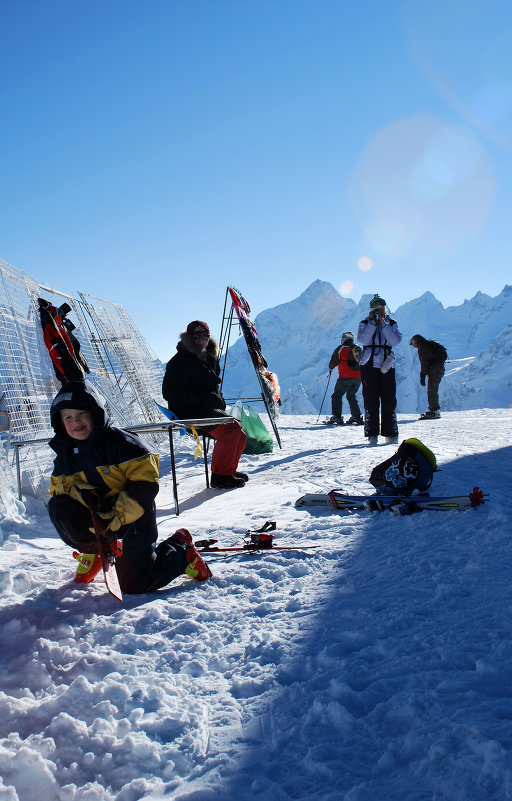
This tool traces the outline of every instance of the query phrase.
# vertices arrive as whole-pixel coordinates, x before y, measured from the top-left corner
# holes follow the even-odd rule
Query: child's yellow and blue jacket
[[[64,385],[55,398],[51,410],[51,421],[56,434],[49,444],[56,454],[50,485],[50,495],[68,495],[86,506],[91,497],[108,511],[109,528],[114,531],[137,520],[147,513],[153,514],[155,497],[159,488],[159,456],[149,451],[136,435],[111,426],[103,400],[88,381],[76,380]],[[90,436],[84,441],[75,440],[68,436],[61,421],[60,411],[65,408],[81,409],[91,413],[95,427]]]

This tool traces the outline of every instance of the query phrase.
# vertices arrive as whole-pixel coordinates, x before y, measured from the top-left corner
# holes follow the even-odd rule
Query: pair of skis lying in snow
[[[388,496],[384,495],[362,496],[344,494],[341,490],[335,489],[323,494],[307,494],[300,497],[295,503],[295,507],[327,507],[337,511],[354,510],[374,512],[388,510],[396,515],[408,515],[425,510],[438,511],[465,510],[483,505],[488,498],[477,486],[468,495],[440,497],[425,495],[403,496]],[[281,550],[299,550],[315,548],[319,545],[274,545],[274,535],[269,533],[276,530],[276,521],[266,521],[260,529],[247,531],[243,546],[222,547],[217,545],[218,539],[196,540],[195,545],[199,552],[211,554],[233,552],[244,552],[260,553]],[[107,588],[112,595],[122,601],[122,595],[115,566],[115,559],[120,553],[107,544],[107,535],[102,521],[91,505],[90,509],[95,531]]]
[[[463,510],[483,505],[488,497],[476,486],[468,495],[440,497],[426,495],[404,496],[389,496],[383,495],[365,496],[347,495],[336,489],[324,494],[307,494],[300,497],[295,503],[295,507],[330,507],[337,511],[354,510],[374,512],[388,510],[397,515],[408,515],[425,510],[446,511]],[[200,540],[195,543],[197,548],[203,552],[252,551],[286,549],[286,550],[318,547],[309,545],[275,546],[273,542],[273,536],[267,532],[277,529],[274,521],[267,521],[262,528],[255,531],[248,530],[244,545],[240,547],[217,547],[217,539]]]
[[[295,503],[295,507],[334,507],[337,511],[350,510],[379,511],[389,510],[396,515],[409,515],[423,510],[444,511],[463,510],[476,507],[483,504],[488,497],[476,486],[468,495],[442,497],[426,495],[400,496],[382,495],[365,496],[348,495],[337,489],[333,489],[328,493],[303,495]]]

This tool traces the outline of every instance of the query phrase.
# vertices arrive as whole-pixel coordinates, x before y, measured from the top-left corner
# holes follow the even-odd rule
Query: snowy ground
[[[316,428],[314,416],[281,417],[282,450],[241,460],[251,479],[245,488],[227,492],[206,490],[201,465],[192,461],[193,444],[179,457],[181,516],[174,516],[168,458],[163,459],[158,521],[162,539],[182,524],[197,538],[215,536],[228,545],[242,544],[245,530],[275,519],[282,544],[317,544],[318,549],[209,557],[215,578],[200,585],[185,577],[154,595],[127,596],[122,605],[108,595],[100,579],[88,588],[71,583],[75,562],[52,530],[43,507],[32,503],[1,523],[0,578],[0,801],[126,801],[174,799],[181,801],[486,801],[512,799],[511,494],[512,410],[448,412],[438,421],[418,422],[415,415],[400,415],[400,439],[417,435],[436,453],[442,471],[434,477],[434,494],[467,494],[476,484],[492,496],[486,506],[463,512],[425,512],[409,517],[293,508],[297,496],[342,486],[347,492],[372,493],[367,479],[373,466],[394,452],[395,446],[367,447],[360,427]]]

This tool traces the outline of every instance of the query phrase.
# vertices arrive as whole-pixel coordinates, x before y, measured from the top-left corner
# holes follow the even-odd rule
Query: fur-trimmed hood
[[[197,347],[192,336],[183,331],[177,346],[177,351],[167,364],[162,386],[162,394],[168,404],[169,409],[179,418],[200,418],[223,415],[226,405],[219,388],[221,381],[220,376],[219,347],[217,341],[210,337],[205,351]]]
[[[180,341],[183,347],[202,361],[206,361],[210,357],[216,360],[219,358],[219,346],[216,340],[210,337],[206,350],[202,350],[195,342],[192,336],[185,330],[180,333]]]

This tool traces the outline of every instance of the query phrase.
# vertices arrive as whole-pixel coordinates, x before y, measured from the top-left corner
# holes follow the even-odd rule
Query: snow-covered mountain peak
[[[329,327],[336,324],[348,313],[356,308],[355,302],[351,299],[342,298],[332,285],[328,282],[316,280],[296,299],[260,313],[254,321],[260,335],[267,340],[277,338],[281,341],[295,335],[301,340],[308,337],[308,333],[312,327]]]
[[[435,296],[432,292],[426,291],[418,298],[410,302],[415,306],[427,306],[431,307],[434,306],[438,308],[443,309],[444,308],[442,304]]]
[[[447,373],[441,385],[441,408],[448,410],[507,407],[512,399],[512,361],[504,357],[510,345],[509,325],[512,320],[512,287],[507,285],[497,297],[493,298],[481,292],[458,306],[444,307],[431,291],[427,291],[391,312],[402,333],[402,342],[395,350],[397,361],[397,389],[398,411],[405,412],[425,411],[426,405],[426,390],[419,385],[419,364],[416,350],[408,345],[414,333],[443,342],[453,365],[447,364]],[[349,330],[357,334],[359,321],[366,316],[373,293],[363,295],[357,304],[351,299],[342,297],[330,283],[318,279],[308,286],[296,299],[261,312],[254,320],[265,359],[279,378],[284,413],[299,413],[319,409],[325,394],[329,359],[333,350],[340,342],[342,332]],[[242,337],[231,349],[223,388],[227,397],[254,397],[257,381]],[[493,367],[498,361],[500,379],[497,385],[493,375]],[[330,395],[323,409],[330,411]],[[384,296],[391,310],[393,300]],[[476,358],[487,351],[485,358]]]

